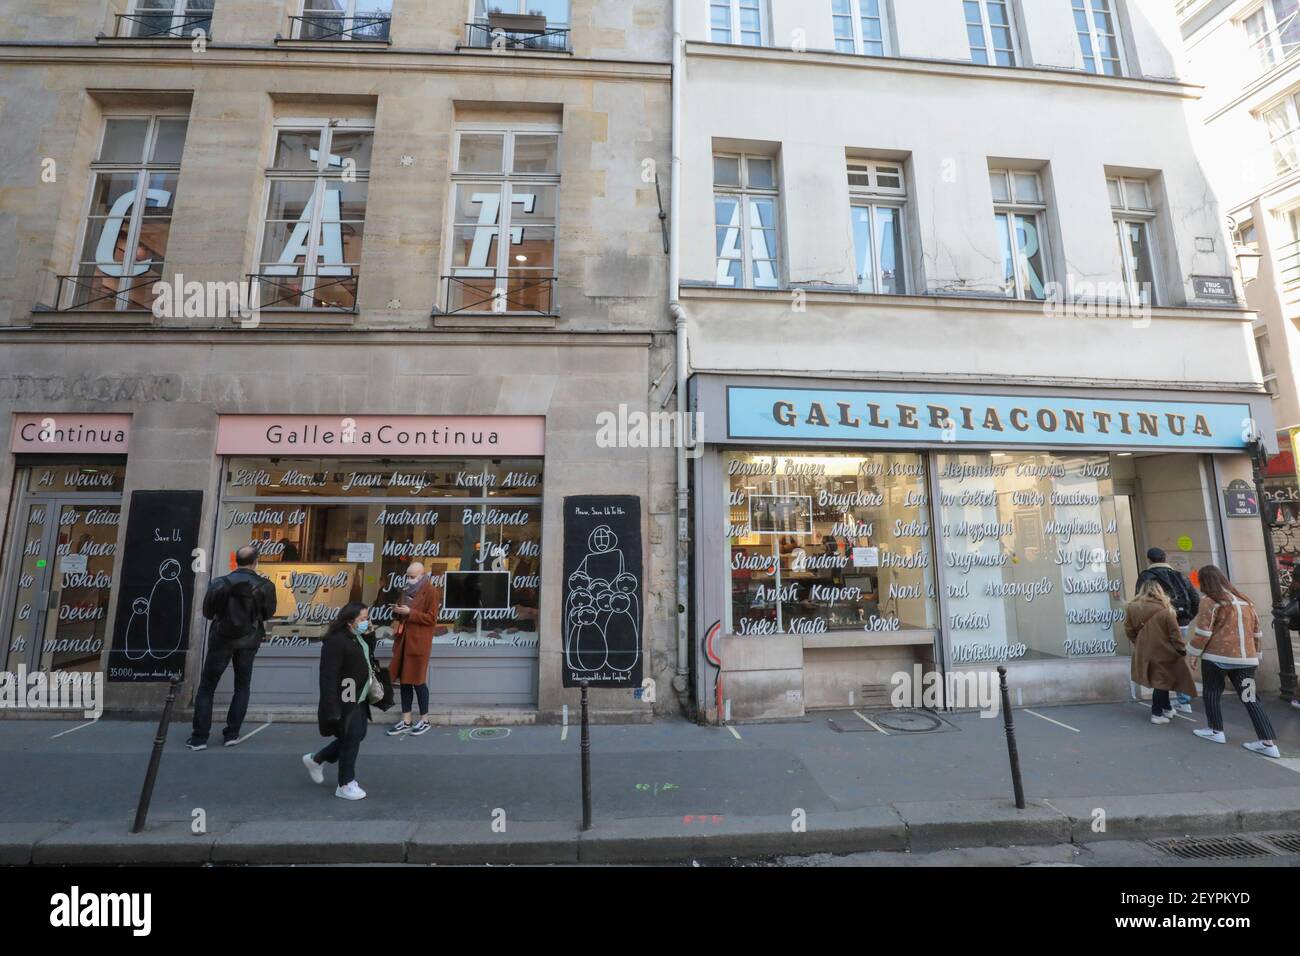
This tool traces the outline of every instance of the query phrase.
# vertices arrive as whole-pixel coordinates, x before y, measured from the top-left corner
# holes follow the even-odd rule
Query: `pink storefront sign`
[[[126,454],[129,441],[132,416],[128,414],[76,414],[57,412],[43,413],[15,413],[13,422],[10,449],[14,453],[49,454],[89,453],[96,454]]]
[[[545,418],[541,416],[399,416],[367,415],[347,416],[251,415],[218,417],[217,454],[230,455],[394,456],[409,457],[474,455],[511,456],[543,456],[545,443]]]

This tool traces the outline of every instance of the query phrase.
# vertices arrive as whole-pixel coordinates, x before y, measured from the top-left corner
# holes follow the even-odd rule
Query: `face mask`
[[[355,632],[358,634],[364,634],[369,631],[370,624],[369,620],[362,620],[355,625]]]
[[[413,577],[409,576],[405,579],[408,586],[415,586],[422,579],[419,577]]]

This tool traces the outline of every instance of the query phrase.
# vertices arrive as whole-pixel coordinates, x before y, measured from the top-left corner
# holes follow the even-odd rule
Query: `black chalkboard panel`
[[[637,496],[571,496],[564,498],[563,686],[579,686],[584,679],[599,687],[640,687],[642,682],[643,578],[640,501]]]
[[[203,491],[136,491],[131,494],[124,551],[120,559],[121,574],[113,638],[108,665],[109,681],[160,682],[183,676],[194,604],[193,550],[197,548],[203,499]]]

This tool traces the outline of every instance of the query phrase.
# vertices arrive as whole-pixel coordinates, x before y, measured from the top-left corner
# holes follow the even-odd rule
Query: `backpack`
[[[246,643],[259,640],[262,620],[257,601],[257,590],[260,583],[256,578],[229,575],[211,582],[204,604],[204,615],[213,620],[212,636],[228,643]]]
[[[1180,624],[1185,621],[1190,621],[1194,615],[1192,610],[1193,604],[1190,586],[1182,574],[1175,572],[1169,576],[1169,583],[1172,588],[1170,599]]]

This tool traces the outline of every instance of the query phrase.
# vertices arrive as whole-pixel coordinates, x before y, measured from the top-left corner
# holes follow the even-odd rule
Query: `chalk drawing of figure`
[[[144,659],[149,653],[148,617],[149,603],[147,598],[141,597],[135,599],[132,603],[132,612],[126,627],[124,639],[124,652],[127,659],[132,661]],[[132,650],[139,647],[138,653]]]
[[[184,628],[185,606],[184,595],[180,580],[181,566],[177,559],[168,558],[160,566],[158,579],[154,584],[149,597],[148,627],[150,655],[156,659],[164,659],[175,653],[180,647]]]
[[[624,556],[618,545],[618,537],[607,524],[592,530],[588,540],[588,552],[570,578],[569,606],[566,610],[566,662],[574,671],[596,671],[608,668],[625,673],[631,671],[639,659],[640,643],[637,621],[639,616],[639,581],[626,571]]]

